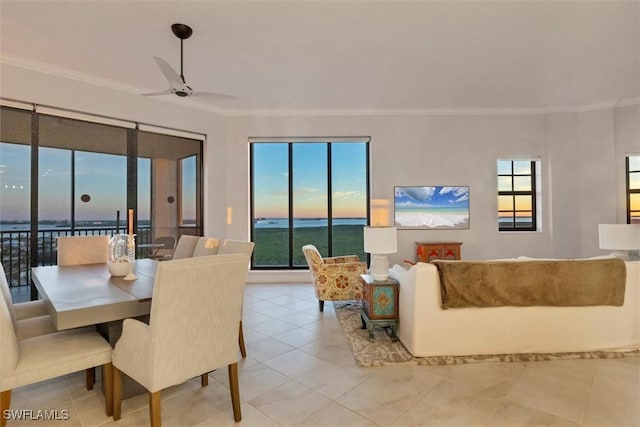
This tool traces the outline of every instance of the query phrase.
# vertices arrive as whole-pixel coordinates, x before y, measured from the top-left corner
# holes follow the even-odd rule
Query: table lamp
[[[387,279],[389,275],[388,266],[388,262],[386,254],[397,253],[397,240],[396,227],[364,227],[364,250],[372,255],[369,274],[373,277],[374,281],[382,281]]]
[[[599,224],[599,247],[602,249],[612,250],[613,255],[626,260],[640,260],[640,224]]]

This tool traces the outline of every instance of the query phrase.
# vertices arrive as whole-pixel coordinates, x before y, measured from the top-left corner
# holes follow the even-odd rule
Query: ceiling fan
[[[183,41],[189,38],[193,33],[192,28],[187,25],[177,23],[171,25],[171,29],[174,35],[180,39],[180,74],[178,74],[170,64],[165,60],[157,55],[153,57],[158,66],[165,77],[168,81],[169,85],[168,89],[163,91],[143,94],[145,96],[156,96],[169,94],[173,94],[182,97],[204,97],[214,99],[235,99],[238,97],[219,93],[199,91],[194,91],[191,87],[186,84],[183,71]]]

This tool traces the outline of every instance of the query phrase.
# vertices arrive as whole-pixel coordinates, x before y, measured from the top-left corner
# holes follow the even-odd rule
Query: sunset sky
[[[328,217],[327,206],[328,189],[327,176],[327,167],[328,157],[326,143],[298,143],[293,145],[293,201],[295,218],[324,218]],[[278,143],[254,143],[254,217],[277,218],[288,217],[288,149],[286,144]],[[332,172],[333,218],[353,217],[360,218],[366,217],[366,145],[362,143],[332,143]]]
[[[123,220],[126,210],[126,160],[125,156],[76,151],[75,166],[76,187],[75,192],[75,215],[77,221],[102,220],[115,220],[118,209]],[[1,196],[0,219],[7,221],[29,221],[30,198],[30,147],[23,145],[3,143],[0,146],[0,192]],[[71,150],[41,147],[39,158],[39,216],[41,220],[69,220],[71,205]],[[151,160],[144,158],[138,158],[138,220],[150,220]],[[195,219],[195,161],[186,160],[183,166],[184,197],[183,214],[185,219]],[[90,197],[88,201],[81,200],[82,194]]]

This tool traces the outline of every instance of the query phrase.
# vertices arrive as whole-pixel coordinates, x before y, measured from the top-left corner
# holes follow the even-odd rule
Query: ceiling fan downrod
[[[171,28],[174,35],[180,39],[180,77],[182,80],[183,84],[187,84],[186,83],[183,72],[183,41],[189,38],[193,33],[192,28],[184,24],[176,23],[172,24]]]

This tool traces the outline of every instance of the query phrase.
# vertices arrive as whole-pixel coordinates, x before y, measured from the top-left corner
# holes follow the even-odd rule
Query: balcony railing
[[[10,287],[29,286],[31,281],[31,232],[26,230],[16,231],[6,231],[0,231],[0,258]],[[40,229],[37,234],[38,266],[54,265],[57,263],[57,236],[71,236],[73,231],[69,228]],[[76,228],[74,235],[103,235],[112,236],[117,233],[116,226],[112,228],[99,227],[93,228]],[[151,242],[151,226],[137,228],[136,242],[139,244]]]

